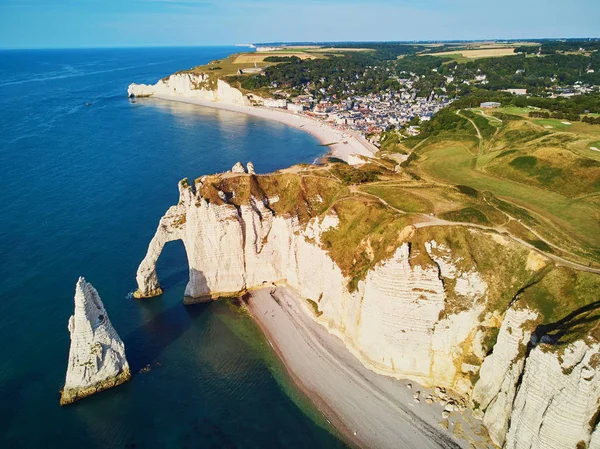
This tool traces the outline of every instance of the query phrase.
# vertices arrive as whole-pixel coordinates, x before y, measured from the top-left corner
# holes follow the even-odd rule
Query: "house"
[[[527,89],[506,89],[502,91],[505,92],[507,92],[513,94],[513,95],[522,96],[527,95]]]
[[[263,104],[265,107],[272,108],[286,108],[287,104],[287,100],[283,99],[265,99]]]
[[[303,104],[288,103],[287,105],[287,109],[292,112],[299,113],[301,113],[302,112],[304,108],[302,105]]]
[[[480,104],[481,109],[482,108],[486,108],[488,109],[495,108],[499,108],[501,105],[501,103],[497,102],[484,102]]]
[[[407,134],[408,132],[409,136],[416,136],[420,134],[420,127],[418,126],[409,126],[408,130],[407,128]]]

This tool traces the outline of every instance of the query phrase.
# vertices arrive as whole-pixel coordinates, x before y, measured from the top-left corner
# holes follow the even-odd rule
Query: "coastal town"
[[[322,119],[337,129],[356,131],[366,135],[378,135],[392,128],[406,127],[407,135],[418,135],[418,126],[407,125],[416,118],[420,121],[427,121],[440,110],[448,105],[453,101],[447,96],[433,93],[428,97],[418,97],[415,89],[412,88],[412,81],[406,80],[405,88],[400,91],[389,91],[381,93],[351,96],[347,99],[337,102],[331,96],[318,101],[310,95],[299,96],[290,101],[283,99],[264,101],[264,106],[272,108],[284,108],[292,112]]]
[[[532,66],[531,59],[546,63],[539,52],[527,59],[523,53],[514,53],[516,57],[502,69],[502,74],[495,72],[492,63],[462,64],[440,57],[429,55],[405,57],[399,60],[381,61],[376,65],[324,68],[319,76],[314,75],[314,67],[281,69],[277,66],[255,67],[238,71],[238,75],[253,75],[253,85],[259,85],[271,96],[256,104],[267,108],[285,109],[293,113],[317,118],[340,130],[357,132],[377,144],[380,134],[395,128],[405,137],[416,136],[421,132],[419,124],[430,120],[435,114],[455,101],[475,91],[496,92],[525,100],[533,98],[564,99],[600,92],[600,86],[591,63],[581,69],[580,76],[568,76]],[[289,62],[290,68],[296,64],[307,64],[294,56],[285,56],[273,59],[279,64]],[[285,51],[285,47],[259,47],[255,50],[262,55]],[[485,107],[482,102],[470,105],[474,107]],[[502,103],[493,100],[494,107],[500,107]],[[280,72],[286,73],[287,77],[282,78]]]

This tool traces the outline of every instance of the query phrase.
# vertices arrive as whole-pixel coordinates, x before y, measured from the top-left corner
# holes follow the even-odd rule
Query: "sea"
[[[228,170],[238,161],[252,161],[260,174],[298,163],[311,163],[324,152],[314,137],[286,126],[237,113],[151,99],[127,99],[128,83],[152,83],[171,73],[221,58],[240,50],[232,47],[0,51],[0,448],[346,448],[340,436],[292,382],[282,364],[252,319],[231,300],[184,307],[182,302],[189,271],[182,242],[169,242],[157,265],[165,294],[148,300],[132,300],[136,271],[163,213],[178,200],[178,180]],[[79,276],[84,276],[99,292],[111,321],[124,342],[133,375],[131,382],[64,407],[59,407],[59,391],[64,384],[69,348],[68,318],[73,312],[74,287]]]

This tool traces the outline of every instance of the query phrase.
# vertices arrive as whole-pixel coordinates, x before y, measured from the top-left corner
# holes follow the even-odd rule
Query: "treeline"
[[[552,113],[547,112],[543,111],[529,111],[529,117],[534,118],[538,118],[547,119],[551,118],[558,119],[565,119],[571,121],[580,121],[582,116],[575,114],[566,114],[560,111]]]
[[[501,90],[513,88],[527,89],[530,94],[543,94],[548,87],[572,85],[579,81],[585,84],[594,85],[600,85],[600,70],[588,73],[590,66],[600,68],[600,53],[595,53],[590,57],[583,55],[571,55],[555,54],[540,58],[521,55],[491,58],[484,58],[462,63],[458,63],[447,57],[425,56],[408,56],[399,60],[395,64],[395,71],[398,76],[402,77],[404,73],[413,73],[426,76],[419,80],[418,88],[424,92],[439,91],[443,88],[452,93],[456,92],[460,95],[466,95],[474,87],[463,83],[447,83],[446,77],[453,77],[457,80],[473,80],[477,75],[486,74],[486,85],[477,85],[488,90]]]
[[[401,87],[397,81],[390,77],[388,72],[381,67],[373,52],[355,52],[342,57],[334,57],[323,59],[306,59],[294,58],[265,69],[263,74],[249,77],[237,78],[244,90],[255,90],[267,87],[285,88],[299,94],[307,91],[317,97],[328,95],[342,98],[351,83],[354,94],[365,94],[389,89],[397,90]]]
[[[357,52],[360,54],[365,55],[374,62],[379,62],[383,61],[394,60],[400,56],[409,55],[413,55],[429,48],[422,45],[410,45],[403,43],[388,43],[350,42],[348,43],[338,43],[330,46],[331,48],[342,49],[346,48],[351,49],[366,49],[373,50],[370,52]]]
[[[600,117],[596,117],[587,116],[583,117],[582,122],[588,123],[591,124],[600,125]]]
[[[566,114],[562,112],[557,112],[551,113],[544,111],[532,111],[529,113],[529,117],[534,118],[550,119],[550,118],[562,120],[577,121],[581,121],[589,124],[600,125],[600,117],[584,116],[583,119],[580,115],[574,114]]]
[[[517,47],[516,51],[528,54],[535,54],[541,51],[541,54],[547,55],[551,54],[573,52],[577,52],[581,49],[587,52],[600,51],[600,39],[569,39],[560,41],[552,40],[542,41],[540,46],[531,46],[533,45]]]
[[[561,112],[564,114],[574,114],[581,115],[587,113],[600,113],[600,94],[596,93],[576,96],[564,98],[565,97],[551,98],[535,97],[515,96],[509,93],[505,92],[490,91],[482,89],[474,89],[451,105],[455,109],[460,109],[472,107],[478,107],[480,103],[487,102],[500,102],[503,106],[528,107],[533,107],[550,111],[551,113],[556,112]]]
[[[447,108],[441,110],[428,121],[424,121],[420,123],[420,134],[418,137],[421,139],[428,137],[437,135],[442,132],[449,131],[465,131],[469,133],[473,133],[474,129],[468,120],[460,116],[452,109]]]
[[[302,59],[296,56],[269,56],[265,58],[264,57],[263,61],[268,62],[274,62],[278,63],[283,62],[296,62],[301,60]]]

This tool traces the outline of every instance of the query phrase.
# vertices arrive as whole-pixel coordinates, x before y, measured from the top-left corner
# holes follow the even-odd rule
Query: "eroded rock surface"
[[[222,296],[235,296],[270,283],[283,283],[294,289],[314,312],[315,319],[343,341],[350,351],[369,369],[392,377],[413,379],[425,386],[449,389],[444,412],[447,416],[471,403],[497,445],[509,448],[535,448],[598,447],[598,417],[600,362],[596,337],[561,346],[531,340],[542,320],[540,311],[520,299],[523,283],[532,276],[541,277],[546,264],[532,264],[528,250],[498,235],[478,230],[465,230],[462,243],[454,243],[457,233],[443,243],[410,226],[401,231],[390,255],[373,266],[351,289],[349,279],[328,252],[323,236],[339,227],[341,219],[330,206],[308,219],[298,212],[301,205],[314,210],[324,199],[304,185],[285,212],[275,212],[291,199],[282,191],[261,191],[258,187],[260,177],[239,175],[240,188],[230,187],[236,182],[229,172],[226,180],[206,177],[197,180],[193,187],[181,181],[179,204],[170,208],[163,217],[138,272],[138,297],[152,296],[161,290],[154,267],[166,241],[183,240],[188,258],[190,276],[185,294],[187,303],[209,301]],[[477,245],[464,248],[470,239],[489,242],[489,255]],[[434,397],[425,397],[424,404],[434,403]],[[367,240],[365,252],[371,250]],[[514,256],[502,256],[512,251]]]
[[[125,356],[124,344],[112,326],[102,302],[95,288],[80,276],[76,286],[74,315],[70,317],[68,325],[71,341],[65,385],[61,391],[60,405],[66,405],[103,390],[116,386],[129,380],[131,376],[129,366]]]
[[[187,72],[172,74],[168,77],[160,80],[154,85],[137,84],[133,83],[128,86],[128,97],[175,96],[209,101],[242,106],[251,106],[254,97],[245,96],[240,90],[234,88],[227,83],[221,80],[211,80],[209,76],[204,74],[198,74]],[[260,100],[257,96],[255,100]]]

